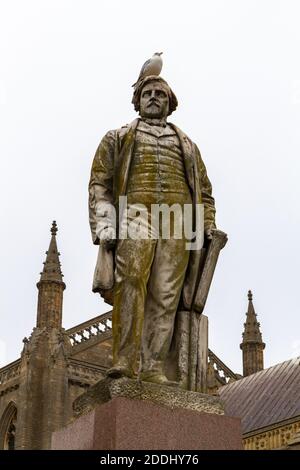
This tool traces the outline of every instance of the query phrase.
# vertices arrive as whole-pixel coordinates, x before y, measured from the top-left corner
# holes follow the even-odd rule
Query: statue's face
[[[159,118],[159,119],[167,117],[169,110],[169,99],[167,93],[163,87],[159,82],[154,82],[149,83],[144,86],[141,93],[140,104],[140,113],[141,117],[152,118]]]

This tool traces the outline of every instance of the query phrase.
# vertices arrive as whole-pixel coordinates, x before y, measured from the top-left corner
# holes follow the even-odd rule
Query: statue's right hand
[[[114,228],[115,227],[106,227],[100,232],[99,236],[100,244],[108,248],[113,247],[116,241],[116,232]]]

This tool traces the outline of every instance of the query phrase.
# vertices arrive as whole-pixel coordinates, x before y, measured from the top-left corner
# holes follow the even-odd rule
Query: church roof
[[[246,433],[278,423],[285,420],[300,416],[300,402],[299,398],[300,382],[300,356],[250,375],[220,388],[219,392],[222,400],[224,401],[226,414],[241,417],[242,423],[242,432]]]

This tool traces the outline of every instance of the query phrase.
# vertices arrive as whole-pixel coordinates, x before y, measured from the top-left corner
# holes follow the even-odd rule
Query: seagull
[[[162,61],[162,57],[161,59],[162,52],[155,52],[151,58],[145,62],[141,69],[138,79],[132,86],[134,87],[141,79],[147,76],[154,75],[159,75],[162,69],[163,62]]]

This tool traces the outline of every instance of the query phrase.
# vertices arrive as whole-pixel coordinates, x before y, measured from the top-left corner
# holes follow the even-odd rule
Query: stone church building
[[[0,369],[0,449],[50,449],[52,432],[66,425],[73,416],[72,405],[74,400],[91,386],[105,376],[105,372],[111,365],[111,346],[112,342],[111,319],[111,311],[66,330],[62,327],[63,293],[66,286],[63,280],[56,240],[57,227],[54,221],[51,230],[51,241],[38,285],[37,320],[30,337],[23,340],[23,347],[20,358]],[[236,374],[219,359],[212,351],[208,350],[207,385],[207,392],[211,394],[220,394],[229,415],[241,417],[244,445],[246,449],[300,449],[300,357],[264,369],[263,353],[265,348],[253,304],[250,290],[248,296],[248,307],[241,346],[243,359],[243,376]]]

